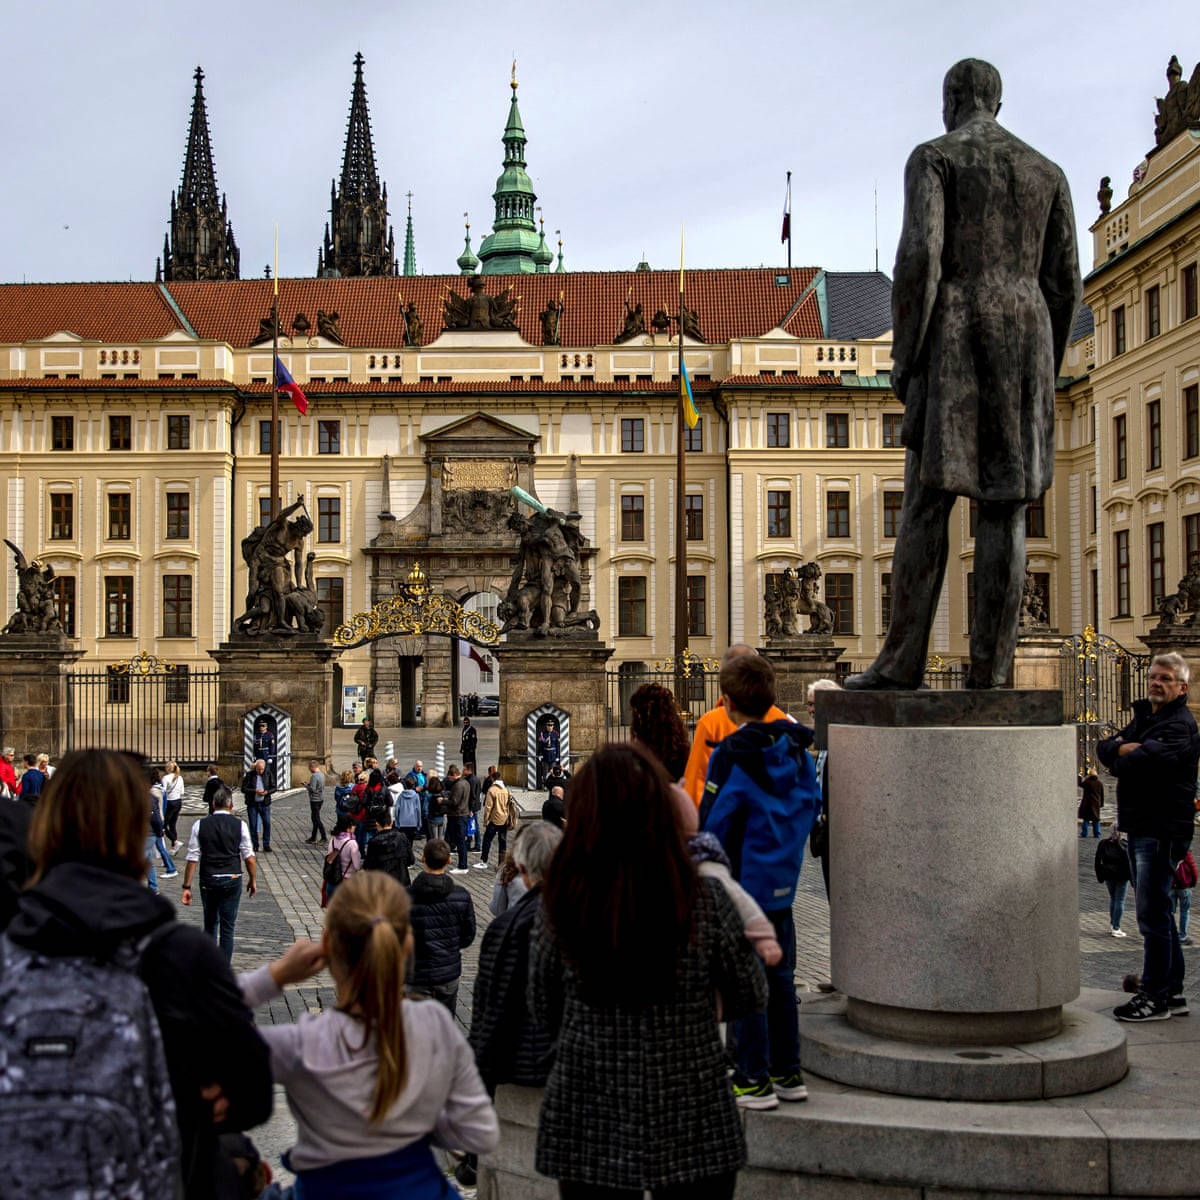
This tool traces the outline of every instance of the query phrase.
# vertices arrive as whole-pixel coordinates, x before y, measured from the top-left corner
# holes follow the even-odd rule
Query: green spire
[[[466,230],[464,250],[457,259],[457,265],[463,275],[475,274],[479,267],[479,261],[476,257],[471,247],[469,214],[463,213],[466,220]]]
[[[563,244],[561,236],[561,231],[556,231],[556,235],[558,239],[558,250],[557,265],[555,273],[560,274],[566,273],[565,270],[563,254]]]
[[[483,274],[535,273],[539,268],[535,257],[539,244],[534,218],[536,196],[525,168],[526,137],[518,106],[515,60],[511,82],[512,95],[507,122],[502,140],[505,148],[503,168],[494,190],[495,214],[493,231],[481,244],[479,255]]]
[[[544,221],[539,211],[539,241],[533,257],[537,273],[548,273],[554,257],[552,252],[546,244],[544,232]]]
[[[403,264],[403,275],[407,277],[416,276],[415,249],[411,205],[412,194],[410,190],[407,194],[408,205],[407,220]]]

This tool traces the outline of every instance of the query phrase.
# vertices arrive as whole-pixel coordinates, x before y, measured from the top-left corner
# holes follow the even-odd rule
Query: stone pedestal
[[[615,651],[593,634],[559,638],[510,635],[491,651],[498,661],[500,716],[499,743],[501,775],[510,786],[526,787],[529,746],[528,717],[547,705],[553,705],[569,717],[569,750],[572,763],[592,755],[606,739],[606,662]]]
[[[46,752],[53,760],[61,757],[67,748],[69,701],[68,668],[84,654],[72,640],[62,636],[39,634],[9,634],[0,639],[0,745],[13,745],[18,754]]]
[[[243,720],[246,714],[265,702],[275,705],[291,719],[291,780],[280,779],[279,787],[302,786],[308,779],[307,763],[312,759],[328,763],[332,756],[333,682],[332,663],[341,651],[330,642],[301,636],[292,639],[268,638],[228,641],[209,653],[220,665],[218,712],[221,762],[243,761],[245,754]]]
[[[1013,664],[1012,686],[1017,689],[1052,690],[1061,690],[1061,662],[1064,637],[1048,629],[1032,629],[1019,633]]]
[[[1188,696],[1188,704],[1193,714],[1200,719],[1200,627],[1176,626],[1161,630],[1155,629],[1143,634],[1140,639],[1152,654],[1175,653],[1181,655],[1190,668],[1191,680]]]
[[[786,712],[802,720],[806,718],[807,689],[810,684],[821,678],[834,678],[836,662],[844,652],[844,647],[835,644],[832,636],[815,634],[769,640],[759,652],[769,659],[776,673],[777,705]]]

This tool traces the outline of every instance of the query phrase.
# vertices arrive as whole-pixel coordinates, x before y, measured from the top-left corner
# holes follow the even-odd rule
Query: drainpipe
[[[733,572],[731,538],[732,521],[731,502],[731,469],[730,456],[731,444],[728,406],[720,395],[719,390],[715,390],[713,394],[714,409],[722,423],[725,433],[726,449],[724,455],[725,476],[726,542],[725,554],[726,558],[726,648],[732,643],[732,582]]]

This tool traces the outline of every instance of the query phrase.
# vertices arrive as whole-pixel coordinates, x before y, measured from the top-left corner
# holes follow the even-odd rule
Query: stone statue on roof
[[[621,344],[645,333],[645,323],[643,309],[643,304],[639,301],[631,308],[628,297],[625,302],[625,316],[622,330],[614,338],[614,344]]]
[[[339,325],[340,314],[336,311],[329,312],[319,309],[317,313],[317,325],[319,335],[338,344],[344,344]]]
[[[1172,55],[1166,71],[1168,86],[1167,96],[1156,100],[1155,136],[1156,148],[1162,147],[1183,131],[1200,125],[1200,63],[1196,67],[1188,83],[1182,82],[1182,70],[1177,56]]]
[[[305,337],[312,326],[303,312],[298,312],[293,320],[291,327],[294,334]]]
[[[1113,190],[1111,186],[1111,179],[1108,175],[1101,178],[1097,198],[1099,204],[1100,216],[1106,215],[1110,212],[1113,194]]]
[[[548,345],[560,345],[559,323],[564,307],[561,298],[557,301],[551,300],[539,316],[543,334],[543,344]]]
[[[250,344],[255,345],[273,341],[278,337],[284,336],[281,323],[277,318],[273,320],[272,315],[268,315],[259,319],[259,332],[252,340]]]
[[[705,339],[700,329],[697,310],[690,308],[683,303],[681,310],[682,331],[685,336],[699,342],[704,342]]]
[[[651,326],[654,332],[661,335],[669,330],[671,322],[671,318],[664,307],[660,306],[654,314],[651,320]]]
[[[452,288],[447,288],[447,294],[443,299],[444,328],[448,331],[459,330],[517,330],[516,311],[517,298],[512,293],[511,287],[494,296],[486,294],[484,278],[478,274],[468,277],[467,284],[470,294],[467,298],[460,295]]]
[[[414,302],[410,302],[403,311],[407,341],[410,346],[419,346],[423,344],[423,323]]]

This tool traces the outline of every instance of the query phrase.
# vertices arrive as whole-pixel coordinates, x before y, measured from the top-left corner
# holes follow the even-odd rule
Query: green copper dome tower
[[[482,274],[536,273],[539,269],[538,250],[545,243],[539,238],[534,216],[536,196],[526,170],[525,153],[526,138],[517,102],[515,61],[511,83],[512,95],[506,127],[502,138],[505,149],[504,166],[494,191],[495,215],[493,231],[482,242],[479,252]]]

